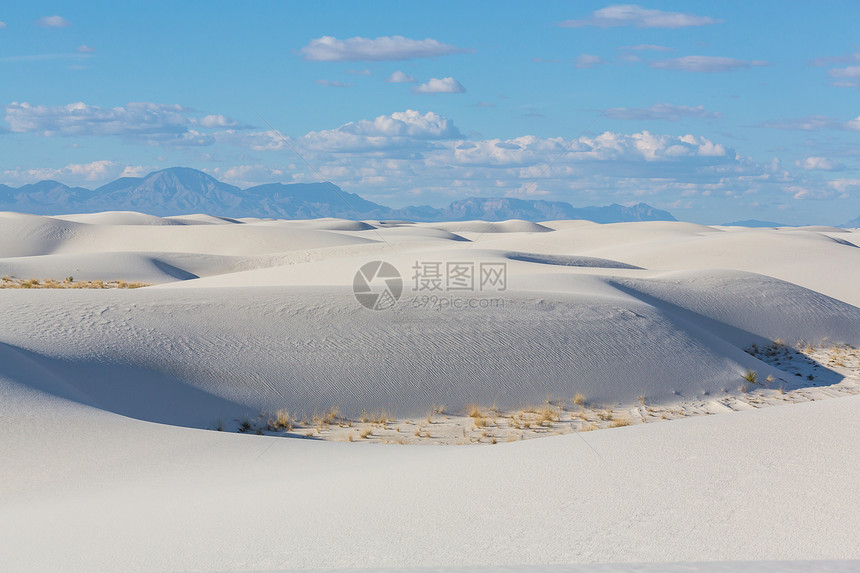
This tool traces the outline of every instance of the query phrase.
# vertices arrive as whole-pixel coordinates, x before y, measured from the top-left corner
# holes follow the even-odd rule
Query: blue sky
[[[569,201],[576,206],[644,201],[687,220],[705,223],[751,218],[791,223],[842,223],[860,212],[860,2],[653,2],[627,5],[608,2],[290,2],[6,3],[0,10],[0,106],[0,182],[16,186],[48,178],[92,189],[121,175],[139,175],[174,165],[194,167],[241,187],[270,181],[303,182],[318,178],[294,153],[298,151],[325,179],[386,205],[430,204],[436,207],[467,196],[507,196]]]

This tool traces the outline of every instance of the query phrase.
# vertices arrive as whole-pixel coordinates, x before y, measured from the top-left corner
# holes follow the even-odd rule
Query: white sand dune
[[[538,223],[520,220],[510,220],[501,222],[471,221],[440,223],[426,223],[422,225],[445,230],[455,233],[469,232],[474,233],[517,233],[548,232],[552,230],[551,228]]]
[[[314,413],[337,405],[348,417],[383,408],[399,417],[423,416],[435,405],[454,412],[472,403],[515,408],[582,393],[594,404],[672,404],[681,400],[709,401],[737,393],[747,369],[791,386],[790,373],[743,350],[775,340],[860,344],[860,232],[828,228],[747,229],[668,222],[601,225],[581,221],[441,223],[243,220],[196,215],[171,218],[118,212],[50,217],[0,212],[0,276],[141,281],[157,285],[135,290],[0,290],[0,563],[14,571],[284,570],[305,568],[416,567],[609,562],[752,561],[764,571],[769,560],[858,560],[860,398],[846,398],[485,447],[385,447],[209,432],[215,422],[282,408]],[[505,289],[419,291],[421,263],[505,265]],[[352,291],[357,270],[368,261],[388,261],[403,277],[403,295],[393,308],[376,312],[360,306]],[[858,563],[832,561],[820,567],[848,570]]]
[[[144,423],[34,392],[4,375],[0,384],[3,402],[0,478],[0,562],[13,571],[264,571],[311,568],[732,560],[859,559],[855,533],[860,525],[860,490],[856,489],[860,398],[856,397],[486,447],[442,448],[367,446],[208,432]],[[24,366],[26,379],[41,373]],[[857,562],[833,569],[851,571]]]

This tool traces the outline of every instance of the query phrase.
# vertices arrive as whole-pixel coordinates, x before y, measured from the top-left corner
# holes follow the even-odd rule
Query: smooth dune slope
[[[14,571],[269,571],[317,567],[385,567],[606,562],[821,559],[857,559],[860,496],[856,487],[860,399],[856,397],[478,448],[391,447],[293,440],[199,431],[132,420],[28,390],[13,375],[0,377],[0,391],[6,404],[15,404],[0,417],[0,455],[11,463],[0,464],[0,562]]]
[[[472,404],[511,410],[583,394],[591,406],[698,403],[707,413],[724,411],[749,370],[780,388],[839,383],[843,376],[824,360],[795,375],[777,360],[745,352],[754,344],[761,350],[774,340],[860,344],[860,233],[829,228],[752,229],[667,222],[600,225],[583,221],[465,223],[239,220],[200,215],[166,218],[126,212],[50,217],[0,212],[0,477],[0,568],[12,571],[274,571],[313,568],[393,568],[610,563],[614,572],[630,562],[748,561],[765,571],[769,560],[828,560],[828,571],[857,568],[860,521],[860,396],[817,400],[833,388],[818,387],[813,402],[480,447],[388,446],[218,432],[209,429],[282,408],[309,415],[336,406],[349,418],[380,409],[423,422],[432,408],[461,413]],[[368,310],[354,295],[358,269],[374,260],[390,263],[402,280],[402,296],[387,310]],[[154,286],[133,290],[59,290],[19,288],[25,278],[66,278],[141,281]],[[503,268],[505,281],[452,291],[447,270],[451,265]],[[424,288],[434,264],[442,274],[436,290]]]

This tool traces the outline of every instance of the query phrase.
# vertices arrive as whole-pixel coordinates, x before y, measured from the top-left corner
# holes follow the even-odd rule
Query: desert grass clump
[[[342,418],[338,407],[335,406],[322,413],[316,413],[316,411],[312,417],[313,424],[321,429],[325,428],[337,422],[340,427]]]
[[[745,392],[749,390],[749,385],[753,385],[757,383],[757,373],[753,370],[749,369],[744,373],[743,378],[745,382],[742,389]]]
[[[279,409],[275,414],[273,418],[269,420],[269,427],[275,431],[285,431],[290,432],[293,428],[293,421],[290,411],[283,409]]]
[[[361,430],[358,436],[362,439],[366,439],[373,435],[372,429],[368,428],[364,428],[366,429]]]
[[[541,410],[538,414],[537,423],[541,426],[547,426],[551,427],[553,423],[559,420],[559,415],[557,411],[550,407],[548,407]]]
[[[381,409],[370,413],[363,412],[360,419],[363,423],[368,423],[383,427],[390,421],[392,421],[392,416],[386,411]]]
[[[585,396],[581,393],[577,392],[574,397],[573,402],[575,405],[580,406],[584,406],[586,402]]]
[[[631,422],[629,418],[625,417],[615,419],[610,422],[610,428],[614,428],[628,426]]]

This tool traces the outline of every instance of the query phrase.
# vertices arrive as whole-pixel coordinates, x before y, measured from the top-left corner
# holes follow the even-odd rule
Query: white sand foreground
[[[156,286],[131,290],[0,289],[0,561],[9,571],[276,571],[298,569],[418,568],[565,565],[604,563],[602,570],[700,570],[856,570],[860,565],[860,397],[829,390],[849,376],[833,354],[813,353],[802,374],[782,358],[748,351],[782,341],[789,347],[838,345],[850,355],[860,343],[860,232],[834,228],[748,229],[673,223],[594,224],[585,221],[421,224],[383,222],[234,220],[195,215],[166,219],[128,212],[46,217],[0,212],[0,273],[18,287],[24,279],[145,282]],[[512,410],[580,394],[597,407],[626,408],[642,403],[661,408],[728,403],[742,390],[749,370],[776,389],[806,393],[806,403],[726,413],[479,447],[416,447],[210,432],[214,422],[280,409],[310,413],[337,407],[350,420],[380,408],[400,419],[424,417],[432,409],[461,414],[470,404]],[[505,266],[505,289],[416,291],[412,270],[426,263]],[[356,271],[370,261],[387,261],[402,275],[404,291],[394,308],[374,311],[361,306],[352,292]]]

